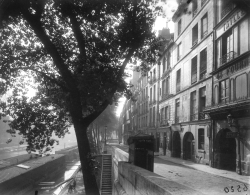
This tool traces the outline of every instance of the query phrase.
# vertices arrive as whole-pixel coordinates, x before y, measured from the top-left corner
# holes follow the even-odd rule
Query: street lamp
[[[237,120],[235,118],[234,120],[231,114],[228,114],[227,119],[227,121],[229,125],[229,127],[235,127],[237,131],[238,145],[238,163],[239,171],[239,175],[242,175],[241,164],[241,159],[240,144],[240,127]]]

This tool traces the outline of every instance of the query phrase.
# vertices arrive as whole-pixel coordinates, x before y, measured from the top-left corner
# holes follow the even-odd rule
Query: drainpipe
[[[213,3],[213,11],[214,9],[213,16],[214,20],[213,21],[213,41],[213,64],[212,71],[214,71],[216,64],[216,54],[215,35],[215,30],[214,28],[217,22],[217,16],[216,18],[217,10],[217,5],[216,7],[218,1],[216,0],[217,1],[212,1]],[[211,136],[212,152],[211,166],[214,167],[214,160],[215,144],[214,145],[215,138],[215,121],[210,118],[211,122]],[[214,103],[214,97],[213,84],[214,86],[213,77],[213,73],[212,76],[212,91],[211,96],[212,94],[211,103],[212,104],[211,107]]]

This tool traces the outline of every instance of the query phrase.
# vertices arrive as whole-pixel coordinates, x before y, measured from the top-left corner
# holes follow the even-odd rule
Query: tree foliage
[[[88,142],[86,133],[88,125],[98,117],[106,107],[116,101],[120,96],[129,92],[128,87],[124,79],[124,69],[130,60],[140,60],[143,66],[154,62],[157,56],[156,39],[152,29],[155,18],[160,11],[147,1],[132,0],[14,0],[9,2],[1,16],[0,43],[1,47],[0,58],[0,66],[3,92],[8,92],[7,101],[1,104],[1,116],[12,116],[9,133],[13,134],[17,131],[22,135],[29,145],[27,151],[35,150],[48,151],[55,141],[51,137],[53,131],[60,137],[66,133],[69,125],[74,124],[82,163],[86,161],[86,155],[89,151]],[[30,88],[34,88],[36,92],[35,96],[29,98],[27,93]],[[86,191],[88,191],[88,181],[84,180]]]

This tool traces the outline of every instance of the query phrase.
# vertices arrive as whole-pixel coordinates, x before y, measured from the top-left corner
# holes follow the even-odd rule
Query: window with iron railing
[[[182,54],[182,43],[179,43],[177,47],[177,60],[178,62],[181,58]]]
[[[208,33],[208,18],[206,13],[202,18],[201,21],[201,39],[203,39]]]
[[[164,55],[163,60],[163,73],[165,71],[166,63],[166,59]]]
[[[208,1],[206,0],[201,0],[201,6],[205,6],[203,5]]]
[[[222,1],[221,10],[221,20],[223,18],[230,12],[234,9],[235,5],[231,3],[228,3],[228,1]]]
[[[190,121],[194,121],[198,119],[198,114],[196,113],[194,113],[190,115]]]
[[[193,13],[193,17],[198,13],[198,9],[197,0],[192,0],[192,7]]]
[[[229,62],[238,56],[236,52],[232,51],[230,51],[230,52],[223,55],[220,59],[220,66],[221,66],[226,63]]]
[[[182,20],[180,19],[178,22],[178,37],[180,34],[182,29],[181,28],[182,24]]]
[[[198,24],[196,24],[192,29],[192,46],[196,45],[198,42]]]
[[[193,91],[190,95],[190,121],[196,120],[197,119],[196,106],[196,91]]]
[[[180,99],[176,99],[175,106],[175,123],[179,123],[180,111]]]
[[[228,103],[229,101],[229,79],[227,79],[225,80],[220,82],[220,102],[221,104]]]
[[[191,61],[191,84],[195,83],[196,81],[197,83],[197,56],[195,56]]]
[[[204,79],[205,77],[206,79],[207,65],[207,48],[206,48],[200,52],[200,80]]]
[[[204,129],[202,128],[203,129],[198,129],[198,149],[204,150],[204,140],[205,142],[204,135]]]
[[[205,116],[203,112],[205,108],[206,104],[206,87],[202,87],[204,88],[200,88],[199,91],[199,117],[198,115],[199,120],[201,120],[205,119]]]
[[[181,74],[181,69],[179,69],[176,73],[176,92],[179,92],[180,90]]]

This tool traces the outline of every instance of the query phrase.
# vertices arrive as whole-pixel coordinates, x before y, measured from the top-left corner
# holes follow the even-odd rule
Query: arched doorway
[[[190,132],[186,132],[183,139],[183,159],[191,160],[192,158],[193,152],[194,148],[192,148],[192,142],[194,139],[194,137],[192,133]]]
[[[236,170],[236,142],[235,138],[227,138],[227,133],[232,131],[228,130],[230,129],[222,129],[217,133],[215,141],[214,166],[215,168],[229,170]]]
[[[180,159],[181,153],[181,142],[180,135],[178,131],[174,131],[173,136],[173,144],[172,153],[172,157],[179,157]]]

